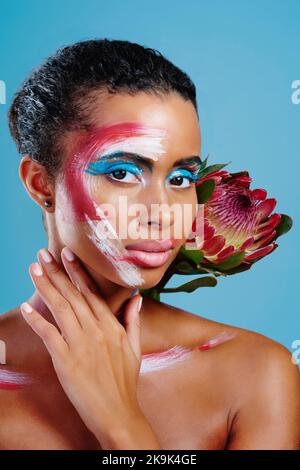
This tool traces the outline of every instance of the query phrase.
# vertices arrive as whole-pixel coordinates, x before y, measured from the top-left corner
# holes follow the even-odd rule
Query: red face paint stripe
[[[0,382],[0,390],[12,390],[10,391],[22,389],[25,386],[21,384],[12,383],[8,382]]]
[[[92,128],[86,136],[80,141],[72,154],[69,158],[66,164],[64,180],[68,198],[72,203],[72,207],[76,221],[81,221],[85,222],[85,212],[91,220],[101,220],[96,213],[93,202],[84,185],[82,174],[84,169],[95,157],[96,152],[100,152],[103,146],[112,144],[122,139],[145,134],[146,128],[138,124],[129,122]]]

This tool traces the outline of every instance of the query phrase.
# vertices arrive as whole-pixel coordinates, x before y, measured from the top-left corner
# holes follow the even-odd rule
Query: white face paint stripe
[[[167,132],[163,130],[157,129],[148,129],[143,131],[143,133],[139,136],[135,136],[123,137],[112,143],[104,144],[97,153],[98,154],[98,158],[102,156],[120,151],[125,152],[135,153],[147,158],[157,161],[166,151],[162,144],[162,140],[167,136]]]
[[[142,358],[140,370],[140,375],[152,372],[159,371],[164,369],[169,368],[180,363],[189,358],[192,352],[192,348],[177,345],[167,350],[161,352],[146,354],[142,355]]]
[[[26,374],[19,372],[10,371],[4,370],[0,370],[0,384],[3,383],[7,383],[17,385],[25,385],[31,383],[32,381],[31,377],[30,377]]]
[[[95,244],[102,254],[104,254],[113,265],[117,271],[122,280],[131,287],[135,287],[142,286],[145,282],[141,275],[137,266],[127,261],[118,259],[126,254],[126,249],[118,237],[114,229],[103,213],[100,206],[97,206],[93,201],[95,209],[101,220],[97,221],[92,221],[85,212],[86,220],[92,232],[88,235],[92,242]]]

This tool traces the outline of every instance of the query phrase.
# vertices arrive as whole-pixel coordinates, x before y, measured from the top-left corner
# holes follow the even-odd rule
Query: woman
[[[300,383],[298,369],[291,361],[291,354],[285,347],[257,333],[216,322],[144,296],[143,300],[137,289],[149,289],[158,283],[184,243],[197,211],[196,182],[200,161],[200,135],[195,88],[188,76],[156,51],[131,42],[104,39],[82,42],[63,48],[32,73],[15,96],[9,115],[10,131],[21,154],[20,177],[30,197],[41,207],[49,241],[48,248],[37,251],[37,262],[30,265],[29,271],[35,290],[27,301],[1,316],[1,339],[7,345],[7,362],[2,368],[0,445],[2,449],[297,449],[300,445]],[[182,218],[179,211],[169,210],[174,207],[191,209],[191,219]],[[164,210],[152,210],[153,205]]]

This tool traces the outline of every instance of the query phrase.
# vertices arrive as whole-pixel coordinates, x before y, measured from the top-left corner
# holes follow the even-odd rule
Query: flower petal
[[[251,251],[254,250],[256,250],[266,244],[273,240],[276,234],[276,230],[275,230],[271,232],[272,233],[262,238],[253,245],[251,247]]]
[[[216,186],[214,190],[210,199],[209,198],[209,203],[210,203],[215,200],[220,198],[226,194],[226,190],[220,186]]]
[[[209,240],[213,238],[215,234],[215,229],[212,225],[211,226],[207,220],[205,220],[204,229],[204,238],[205,240]]]
[[[267,246],[257,250],[251,254],[245,256],[244,261],[248,261],[250,260],[252,261],[265,256],[272,252],[277,246],[279,245],[274,242],[269,245],[267,245]]]
[[[244,243],[243,243],[239,249],[239,250],[243,251],[248,248],[251,247],[255,240],[254,237],[249,237],[251,238],[246,239]]]
[[[268,217],[275,207],[277,202],[275,198],[270,198],[265,200],[257,206],[257,222],[259,222],[263,220],[267,217]]]
[[[252,180],[251,177],[244,175],[243,176],[233,177],[232,181],[236,184],[244,187],[249,188],[250,184]]]
[[[277,213],[274,213],[266,222],[262,223],[257,226],[256,231],[257,233],[264,230],[267,227],[275,228],[280,223],[281,219],[281,215]]]
[[[225,239],[226,238],[221,235],[217,235],[211,239],[206,241],[203,246],[202,249],[204,252],[204,256],[212,256],[217,254],[224,246],[226,241]]]
[[[233,245],[229,245],[218,253],[217,258],[215,261],[217,263],[224,261],[234,253],[235,249]]]
[[[273,232],[273,228],[271,227],[272,228],[267,227],[266,229],[262,231],[255,234],[254,238],[255,242],[261,239],[263,238],[261,237],[266,237]]]
[[[254,199],[259,200],[265,200],[267,195],[267,191],[264,189],[258,188],[251,191],[251,195]]]

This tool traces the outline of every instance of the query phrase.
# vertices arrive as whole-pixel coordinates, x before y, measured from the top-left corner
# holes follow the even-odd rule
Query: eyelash
[[[174,174],[172,178],[168,178],[168,180],[171,180],[177,177],[182,177],[187,179],[191,182],[189,183],[194,183],[197,181],[198,177],[198,170],[190,170],[185,168],[181,168],[181,169],[174,170],[175,176]],[[182,174],[182,171],[187,174]],[[190,187],[189,185],[188,187]]]
[[[128,173],[130,173],[138,177],[144,172],[144,170],[130,163],[117,163],[112,165],[108,165],[106,168],[101,171],[97,172],[96,167],[93,172],[87,171],[88,173],[97,174],[104,174],[113,181],[122,182],[122,184],[128,184],[134,182],[134,181],[125,182],[121,179],[114,178],[111,176],[114,172],[122,170]],[[195,183],[198,178],[199,168],[197,165],[195,169],[184,168],[173,170],[173,172],[175,175],[168,179],[169,181],[176,177],[182,177],[188,179],[190,183]],[[191,186],[189,184],[188,188]]]
[[[140,176],[143,172],[143,170],[134,165],[125,163],[123,164],[117,164],[110,166],[105,170],[104,174],[114,181],[122,182],[124,180],[122,179],[116,179],[111,176],[114,172],[120,171],[124,171],[128,173],[132,174],[136,176]],[[133,182],[131,181],[124,183],[126,184]]]

